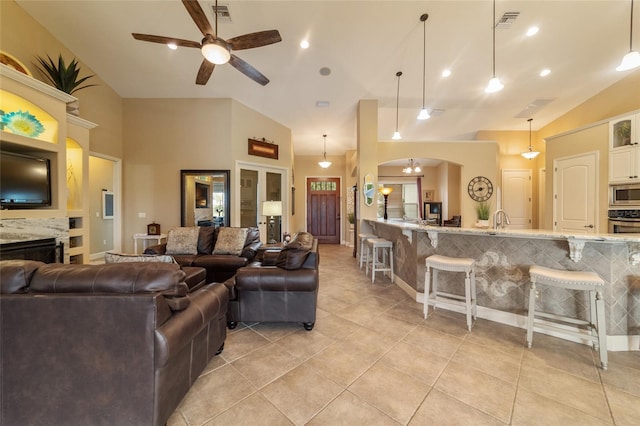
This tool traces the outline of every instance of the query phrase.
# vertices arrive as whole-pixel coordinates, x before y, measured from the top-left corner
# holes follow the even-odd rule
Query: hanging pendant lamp
[[[493,0],[493,19],[492,23],[493,31],[493,76],[490,80],[485,90],[486,93],[494,93],[502,90],[504,86],[496,76],[495,69],[495,30],[496,26],[495,13],[495,0]]]
[[[532,140],[532,136],[531,123],[533,119],[529,118],[527,121],[529,122],[529,145],[528,150],[520,154],[525,158],[530,160],[536,157],[541,153],[537,151],[533,151]]]
[[[620,64],[616,69],[616,71],[627,71],[640,66],[640,54],[638,51],[634,51],[632,46],[633,32],[633,0],[631,0],[631,7],[630,30],[630,36],[629,51],[623,58]]]
[[[401,136],[398,129],[399,104],[399,97],[400,79],[401,75],[402,77],[402,73],[403,72],[399,71],[396,73],[397,81],[397,87],[396,108],[396,122],[395,131],[392,137],[393,140],[400,140]]]
[[[423,77],[422,100],[422,107],[417,118],[419,120],[425,120],[431,118],[429,113],[425,106],[425,100],[426,62],[426,21],[429,15],[425,13],[420,16],[420,19],[423,23]]]
[[[325,134],[323,134],[324,143],[323,160],[317,163],[321,166],[319,167],[321,167],[325,169],[329,167],[332,163],[326,159],[326,139],[327,135]]]

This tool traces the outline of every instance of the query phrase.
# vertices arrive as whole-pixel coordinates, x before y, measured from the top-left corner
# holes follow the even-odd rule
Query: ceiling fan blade
[[[267,30],[243,35],[226,40],[233,50],[240,50],[264,46],[282,41],[281,37],[278,30]]]
[[[136,33],[132,33],[133,37],[138,40],[157,43],[163,44],[167,44],[172,43],[178,46],[187,47],[197,48],[201,48],[201,44],[198,42],[176,38],[144,34]]]
[[[199,69],[196,80],[196,84],[201,85],[206,85],[216,65],[212,63],[205,59],[204,59]]]
[[[215,33],[211,26],[211,25],[199,3],[195,0],[183,0],[183,3],[189,14],[195,23],[203,34],[203,35],[212,34],[215,38]]]
[[[246,62],[235,55],[231,54],[229,62],[232,66],[247,76],[258,83],[264,86],[269,83],[269,79],[252,66]]]

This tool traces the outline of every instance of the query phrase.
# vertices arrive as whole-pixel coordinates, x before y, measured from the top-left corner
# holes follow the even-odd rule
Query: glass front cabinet
[[[640,181],[640,113],[636,113],[610,121],[609,125],[610,131],[609,138],[610,142],[609,161],[609,182],[614,183],[635,182]]]

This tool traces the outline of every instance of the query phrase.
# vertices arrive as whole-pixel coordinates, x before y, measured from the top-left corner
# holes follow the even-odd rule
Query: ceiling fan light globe
[[[616,69],[616,71],[626,71],[640,66],[640,53],[637,51],[631,51],[625,55],[622,60],[620,64]]]
[[[217,65],[226,64],[230,59],[231,55],[229,49],[224,41],[216,39],[216,40],[209,41],[203,44],[201,51],[203,55],[208,61]]]
[[[497,77],[493,77],[489,82],[489,83],[485,89],[486,94],[487,93],[494,93],[499,91],[503,89],[505,87],[504,86]]]
[[[419,120],[426,120],[430,118],[430,115],[427,109],[426,108],[422,108],[419,113],[418,117],[416,118]]]

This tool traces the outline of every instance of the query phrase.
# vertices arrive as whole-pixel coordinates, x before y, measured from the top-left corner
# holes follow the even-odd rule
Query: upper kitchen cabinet
[[[635,113],[610,121],[610,140],[609,163],[609,183],[619,183],[640,181],[640,113]]]

